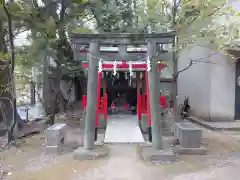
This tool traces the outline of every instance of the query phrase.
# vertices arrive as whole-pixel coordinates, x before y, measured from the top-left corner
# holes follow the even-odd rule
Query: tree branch
[[[180,70],[175,74],[173,74],[173,78],[175,82],[176,81],[180,73],[185,71],[190,68],[193,64],[193,60],[190,60],[189,65],[185,68],[181,70]]]
[[[221,6],[216,9],[211,13],[206,16],[212,16],[213,15],[223,7],[224,6]]]
[[[219,53],[224,49],[222,47],[220,50],[213,53],[205,57],[203,57],[191,60],[193,59],[190,59],[189,61],[189,65],[186,67],[180,70],[175,74],[173,74],[173,78],[175,82],[176,81],[180,73],[181,73],[189,69],[194,63],[194,62],[198,63],[202,62],[200,63],[208,63],[215,64],[210,62],[212,60],[202,61],[205,60]]]
[[[29,28],[25,29],[24,29],[17,32],[13,34],[13,38],[14,38],[18,35],[29,30]],[[8,44],[10,40],[8,39],[10,38],[6,39],[6,43]]]
[[[31,29],[29,28],[24,29],[20,30],[15,33],[14,34],[13,36],[15,37],[20,34],[29,30]]]
[[[223,50],[224,47],[221,47],[223,48],[219,48],[221,49],[205,57],[198,58],[193,60],[195,62],[203,62],[205,61],[200,61],[203,60],[207,59],[219,53]],[[210,62],[211,61],[207,61],[205,62]]]
[[[212,12],[205,17],[208,17],[212,16],[217,12],[221,9],[221,8],[225,6],[227,4],[225,4],[221,6],[216,9]],[[195,16],[191,22],[189,23],[191,24],[197,20],[198,16]]]

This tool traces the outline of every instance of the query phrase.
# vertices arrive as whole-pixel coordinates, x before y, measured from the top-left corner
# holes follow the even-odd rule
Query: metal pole
[[[89,51],[92,56],[88,56],[88,73],[87,92],[87,100],[86,111],[85,126],[84,143],[84,147],[86,150],[90,150],[94,148],[95,128],[96,113],[97,85],[97,73],[98,75],[97,68],[97,59],[94,57],[98,57],[100,48],[99,43],[95,41],[91,41],[93,42],[90,42],[90,51]]]

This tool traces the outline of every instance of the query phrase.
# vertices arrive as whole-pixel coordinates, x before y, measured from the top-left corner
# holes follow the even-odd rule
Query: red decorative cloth
[[[160,96],[160,103],[165,110],[166,108],[166,96]]]

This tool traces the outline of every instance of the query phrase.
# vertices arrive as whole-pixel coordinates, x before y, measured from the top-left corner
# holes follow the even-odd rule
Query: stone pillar
[[[149,41],[148,44],[148,55],[151,61],[151,69],[148,74],[149,90],[150,110],[151,115],[152,133],[152,145],[154,149],[161,149],[163,148],[162,141],[162,135],[160,117],[161,119],[161,109],[159,101],[159,97],[160,93],[159,94],[160,82],[158,76],[157,59],[152,57],[156,56],[157,49],[156,44],[157,43],[153,41]]]
[[[98,42],[97,41],[93,41],[91,42],[90,43],[90,49],[89,51],[90,55],[88,55],[88,72],[87,91],[87,99],[86,112],[85,125],[84,144],[84,149],[89,150],[93,149],[94,147],[95,127],[96,114],[97,92],[97,72],[98,74],[97,68],[100,46]]]

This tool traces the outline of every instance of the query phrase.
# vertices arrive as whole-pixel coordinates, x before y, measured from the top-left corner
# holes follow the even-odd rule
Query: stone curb
[[[207,122],[205,122],[202,120],[200,120],[194,117],[188,117],[185,119],[191,122],[199,125],[213,131],[240,131],[240,127],[214,127],[211,125],[207,124]],[[228,123],[230,122],[225,122]]]

